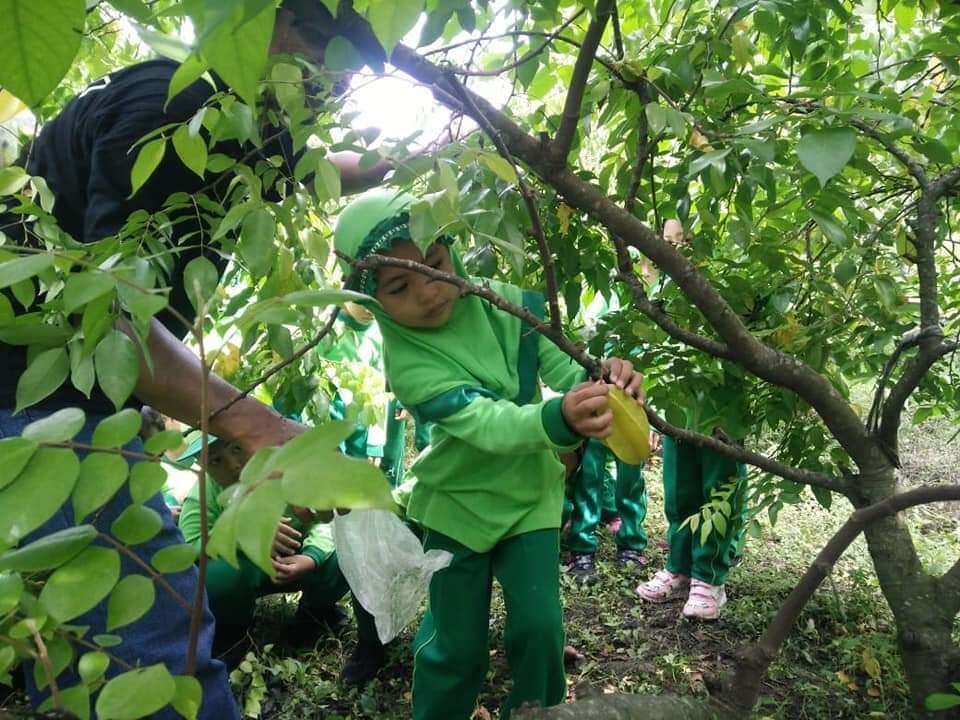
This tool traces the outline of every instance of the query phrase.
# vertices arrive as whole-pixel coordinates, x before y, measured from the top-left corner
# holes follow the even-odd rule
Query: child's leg
[[[721,536],[714,529],[707,538],[707,542],[701,545],[698,532],[693,538],[692,567],[692,576],[707,583],[717,586],[724,584],[729,570],[732,553],[742,526],[745,507],[744,497],[746,492],[745,469],[735,461],[712,450],[706,449],[697,449],[701,459],[701,472],[704,501],[709,498],[713,490],[736,480],[737,486],[729,500],[733,511],[725,534]]]
[[[594,554],[597,548],[596,530],[600,520],[604,468],[607,457],[607,449],[599,441],[591,439],[587,444],[575,482],[573,497],[573,507],[570,530],[565,544],[572,552]]]
[[[431,530],[424,530],[424,549],[445,549],[454,555],[451,565],[434,574],[430,584],[428,608],[414,642],[414,666],[412,700],[414,720],[468,720],[472,715],[480,687],[485,677],[488,665],[488,638],[490,595],[492,582],[491,555],[475,553],[448,537]],[[557,555],[559,551],[555,545],[548,563],[558,572]]]
[[[506,609],[505,646],[512,679],[512,689],[500,717],[509,718],[511,710],[527,702],[549,706],[561,703],[565,695],[563,618],[559,584],[559,567],[554,560],[559,550],[559,534],[557,530],[541,530],[516,536],[500,542],[492,553],[494,574],[502,588]]]
[[[681,524],[690,516],[698,512],[705,501],[700,473],[700,464],[696,446],[685,443],[679,443],[665,435],[663,439],[662,455],[663,460],[664,504],[666,517],[669,523],[668,532],[669,550],[667,568],[672,573],[690,576],[693,562],[693,546],[694,538],[689,525],[681,528]]]
[[[219,630],[221,626],[247,626],[253,618],[257,600],[270,584],[270,578],[244,555],[238,554],[239,568],[234,568],[224,560],[209,558],[207,568],[206,587],[210,609],[214,616]]]
[[[615,464],[615,456],[608,450],[604,446],[606,453],[603,467],[602,488],[600,505],[601,509],[600,514],[600,520],[605,523],[616,518],[618,514],[617,501],[617,479],[615,478],[611,469],[611,465]],[[600,442],[595,440],[593,442]]]
[[[643,526],[647,511],[647,499],[642,465],[628,465],[617,460],[617,469],[616,506],[621,519],[621,525],[616,537],[616,542],[619,549],[626,549],[641,552],[647,547],[647,536]]]

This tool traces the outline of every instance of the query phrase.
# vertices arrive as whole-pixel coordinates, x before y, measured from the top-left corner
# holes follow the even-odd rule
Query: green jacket
[[[476,552],[487,552],[500,540],[526,532],[559,527],[564,495],[564,470],[556,452],[573,450],[583,439],[569,429],[561,413],[561,396],[543,402],[538,386],[530,403],[520,406],[509,400],[478,396],[452,414],[444,416],[444,409],[419,407],[411,409],[421,418],[435,422],[430,449],[410,469],[417,480],[410,495],[407,516],[420,524],[450,537]],[[538,376],[555,391],[567,391],[585,378],[585,371],[547,339],[537,335]]]
[[[305,529],[304,525],[295,514],[289,513],[292,519],[290,525],[303,534],[304,538],[301,553],[313,559],[318,567],[330,557],[334,551],[334,542],[332,532],[332,526],[328,523],[314,523],[309,529]],[[199,496],[199,483],[196,483],[184,500],[179,521],[179,527],[186,541],[199,549],[201,530],[201,522]],[[206,484],[208,528],[212,528],[215,522],[224,511],[218,500],[223,489],[208,477]]]

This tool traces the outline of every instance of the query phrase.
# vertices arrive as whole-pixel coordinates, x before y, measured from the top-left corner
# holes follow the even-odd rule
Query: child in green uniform
[[[566,544],[571,553],[571,572],[580,582],[591,582],[595,577],[596,531],[602,519],[608,494],[612,494],[620,521],[616,534],[618,564],[625,569],[632,565],[638,568],[646,565],[645,551],[647,538],[643,525],[646,515],[647,504],[642,465],[628,465],[616,459],[616,477],[614,493],[607,493],[608,465],[613,455],[599,440],[591,439],[587,445],[574,481],[570,530],[566,537]]]
[[[336,603],[350,591],[337,563],[331,527],[328,523],[317,522],[310,511],[300,508],[291,508],[290,516],[282,518],[273,545],[273,576],[267,575],[242,553],[238,553],[239,568],[235,568],[223,559],[210,558],[207,568],[206,587],[210,609],[216,619],[215,652],[223,652],[241,640],[253,619],[257,599],[268,594],[287,592],[303,592],[293,624],[299,628],[334,629],[342,617]],[[224,509],[217,500],[222,490],[238,481],[245,459],[240,448],[232,443],[214,440],[209,446],[207,486],[207,525],[211,528]],[[373,618],[354,602],[358,633],[358,649],[345,665],[343,676],[344,684],[360,684],[374,674],[385,661],[384,649],[378,638]],[[186,541],[199,547],[201,519],[198,496],[199,486],[195,485],[183,502],[179,525]],[[199,453],[199,441],[194,441],[180,459],[192,458]]]
[[[432,576],[428,610],[416,638],[412,700],[414,720],[465,720],[470,717],[487,670],[490,596],[494,577],[500,582],[506,606],[505,642],[513,683],[502,713],[505,718],[522,703],[556,704],[564,700],[564,638],[559,588],[559,529],[565,476],[557,452],[573,450],[585,437],[609,434],[611,420],[605,383],[581,383],[585,373],[548,341],[517,319],[475,296],[461,295],[455,286],[401,267],[351,272],[347,285],[377,298],[371,308],[380,324],[387,380],[399,403],[419,420],[433,422],[430,447],[411,468],[417,479],[408,502],[407,515],[424,528],[424,547],[451,551],[453,564]],[[465,277],[462,265],[446,240],[432,243],[423,254],[409,238],[409,195],[380,191],[357,199],[342,212],[334,235],[337,251],[356,260],[377,254],[424,263]],[[543,296],[494,281],[483,281],[505,299],[542,314]],[[635,397],[642,380],[627,361],[609,360],[606,365],[612,381]],[[567,394],[544,402],[540,395],[539,379]]]

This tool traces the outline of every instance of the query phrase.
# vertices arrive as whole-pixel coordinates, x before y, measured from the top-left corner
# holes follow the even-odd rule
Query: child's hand
[[[280,522],[274,539],[272,555],[275,557],[293,556],[300,551],[302,540],[302,534],[287,523],[291,522],[289,517],[283,517]]]
[[[284,584],[292,582],[299,579],[316,568],[316,563],[311,557],[301,554],[297,554],[289,557],[277,558],[272,559],[275,575],[273,580],[277,584]]]
[[[602,439],[610,433],[612,421],[612,413],[609,408],[607,396],[609,391],[607,383],[600,381],[589,381],[576,386],[564,395],[561,407],[564,418],[571,429],[575,432],[585,437],[594,437]]]
[[[635,369],[630,361],[618,358],[611,358],[604,361],[603,366],[605,373],[609,378],[609,382],[624,390],[625,393],[641,402],[645,400],[642,388],[643,375]]]

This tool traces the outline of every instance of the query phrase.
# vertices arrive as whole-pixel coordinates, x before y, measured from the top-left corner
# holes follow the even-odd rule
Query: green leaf
[[[35,404],[49,396],[63,384],[70,372],[70,363],[66,348],[61,347],[45,351],[36,356],[20,377],[16,390],[16,412]]]
[[[16,608],[23,593],[23,582],[22,577],[18,574],[12,574],[0,573],[0,613],[5,614]]]
[[[800,162],[808,170],[817,176],[821,186],[825,186],[828,180],[839,173],[852,157],[856,146],[856,134],[851,128],[827,128],[808,132],[803,136],[798,144],[797,151]]]
[[[93,272],[73,273],[68,277],[64,291],[64,310],[68,313],[72,313],[93,300],[109,292],[115,288],[115,279],[108,273],[91,271]]]
[[[18,166],[14,165],[6,168],[0,169],[0,196],[12,195],[19,192],[30,181],[30,177],[24,169]]]
[[[339,200],[341,195],[341,182],[340,171],[331,161],[326,158],[319,158],[317,162],[315,182],[315,191],[318,198],[321,202],[331,200],[335,202]]]
[[[174,677],[176,692],[172,702],[174,709],[187,720],[196,720],[202,701],[202,688],[198,680],[191,676],[182,675]]]
[[[66,564],[54,571],[41,591],[39,598],[52,617],[61,622],[66,622],[90,610],[106,597],[116,584],[120,575],[120,556],[115,550],[91,545]]]
[[[844,229],[833,216],[824,213],[811,208],[808,211],[811,217],[814,219],[821,231],[828,240],[835,245],[842,248],[849,246],[849,240]]]
[[[31,0],[0,0],[0,47],[4,48],[4,58],[0,66],[0,85],[28,105],[35,106],[57,86],[69,69],[80,47],[85,17],[85,0],[46,0],[42,4]]]
[[[137,350],[132,340],[122,332],[114,329],[109,331],[97,346],[94,356],[96,372],[100,387],[118,410],[127,400],[133,392],[139,377],[139,363]]]
[[[902,1],[897,3],[894,9],[894,16],[899,30],[903,33],[908,33],[914,29],[914,23],[916,16],[917,9],[916,5],[908,4]]]
[[[129,466],[127,462],[121,455],[95,452],[84,457],[80,464],[79,478],[73,491],[72,501],[74,512],[75,522],[80,522],[93,512],[101,507],[120,489],[127,477]]]
[[[19,475],[36,452],[38,445],[36,441],[25,438],[12,437],[0,440],[0,490],[13,482]]]
[[[162,520],[159,514],[151,508],[141,505],[131,505],[124,509],[111,526],[111,534],[118,540],[127,545],[138,545],[155,537],[162,527]]]
[[[479,155],[479,160],[501,179],[510,184],[518,184],[519,180],[516,171],[509,161],[497,154],[486,152]]]
[[[185,166],[201,178],[205,175],[208,154],[206,142],[202,136],[196,135],[191,135],[187,126],[180,126],[173,135],[173,145],[177,154]]]
[[[251,107],[256,106],[258,84],[265,75],[268,59],[268,50],[272,39],[276,9],[271,2],[253,19],[243,22],[242,6],[238,6],[231,18],[221,24],[203,40],[198,50],[200,54],[226,83],[233,90]]]
[[[844,256],[834,270],[834,277],[843,287],[847,287],[857,274],[857,264],[850,256]]]
[[[898,301],[897,299],[899,292],[896,282],[889,276],[881,276],[876,278],[873,283],[881,303],[888,312],[893,312],[898,307]]]
[[[130,489],[131,497],[134,503],[141,504],[147,501],[161,490],[167,481],[167,475],[161,463],[145,461],[135,464],[130,473]]]
[[[162,548],[153,555],[150,562],[157,571],[166,574],[178,573],[188,569],[197,561],[197,551],[195,547],[189,544],[179,544]]]
[[[393,508],[394,504],[384,475],[377,467],[364,460],[349,458],[338,451],[338,445],[353,431],[348,423],[328,423],[304,433],[287,443],[274,454],[266,465],[266,473],[281,472],[285,500],[290,504],[320,509],[349,508]]]
[[[414,27],[418,20],[423,6],[423,0],[371,0],[367,16],[374,33],[384,49],[388,59],[397,43]]]
[[[88,687],[82,683],[68,688],[62,688],[59,693],[62,709],[78,720],[90,720],[90,692]],[[51,696],[39,706],[38,710],[45,713],[54,710],[53,698]]]
[[[172,701],[176,693],[176,682],[163,664],[157,664],[149,667],[132,670],[119,675],[108,681],[98,696],[95,708],[97,716],[100,720],[137,720],[157,712]]]
[[[91,443],[95,448],[121,448],[136,437],[141,428],[142,420],[140,413],[132,408],[127,408],[110,416],[99,422],[94,431]]]
[[[262,570],[269,575],[274,574],[271,557],[273,541],[276,534],[277,525],[285,510],[284,491],[280,483],[268,479],[263,481],[240,500],[237,512],[237,544],[247,557]]]
[[[65,408],[32,423],[25,427],[21,436],[39,443],[61,443],[72,439],[83,427],[85,423],[85,415],[83,411],[77,408]]]
[[[658,135],[665,129],[667,123],[667,117],[666,110],[655,101],[647,104],[644,109],[647,120],[649,132],[652,138]]]
[[[960,695],[947,694],[943,693],[934,693],[927,697],[925,703],[927,709],[934,712],[960,707]]]
[[[8,287],[23,280],[30,278],[53,266],[55,258],[49,254],[34,254],[5,261],[0,264],[0,289]]]
[[[710,151],[695,159],[691,162],[688,171],[690,176],[696,175],[708,167],[713,167],[722,173],[726,167],[725,158],[731,152],[731,148],[727,148],[722,150],[716,150]]]
[[[278,63],[273,66],[270,76],[273,86],[274,93],[282,109],[293,115],[303,110],[304,102],[304,80],[302,71],[298,66],[287,63]]]
[[[166,139],[161,137],[145,143],[140,149],[131,171],[131,198],[145,184],[161,162],[164,156],[166,147]]]
[[[104,674],[109,666],[110,660],[109,655],[101,651],[94,651],[83,654],[78,663],[78,672],[84,683],[92,684],[99,680]]]
[[[58,567],[74,557],[91,543],[98,534],[96,528],[91,525],[81,525],[64,529],[43,537],[23,547],[0,554],[0,571],[7,570],[26,572],[44,571]]]
[[[144,444],[144,451],[148,454],[155,455],[159,455],[178,448],[182,446],[184,441],[183,434],[176,430],[165,430],[152,435]]]
[[[139,619],[149,611],[155,602],[155,588],[152,579],[142,575],[128,575],[120,580],[110,594],[107,610],[107,621],[106,630],[111,631],[130,624]]]
[[[184,271],[184,286],[188,297],[195,310],[200,311],[215,293],[219,282],[219,274],[213,263],[203,255],[190,261]]]
[[[168,88],[167,99],[167,104],[173,98],[201,77],[208,68],[206,62],[196,54],[190,54],[186,58],[179,66],[171,78]]]
[[[811,486],[811,490],[818,503],[824,508],[828,510],[830,509],[832,504],[833,494],[830,490],[819,487]]]
[[[242,257],[254,277],[261,277],[269,273],[275,253],[274,239],[276,231],[276,223],[272,214],[264,208],[259,208],[249,213],[244,219],[241,232],[241,236],[239,248]]]

